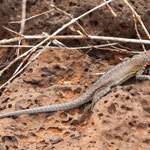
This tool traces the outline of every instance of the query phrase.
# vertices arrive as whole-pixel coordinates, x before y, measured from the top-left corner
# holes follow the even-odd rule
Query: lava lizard
[[[144,70],[146,66],[150,60],[150,50],[146,52],[143,52],[134,56],[131,58],[126,59],[121,63],[118,64],[111,69],[104,73],[87,91],[77,98],[71,101],[63,103],[58,104],[54,104],[46,106],[44,106],[28,109],[11,112],[5,113],[0,115],[0,118],[2,118],[16,115],[27,114],[37,113],[46,112],[50,112],[62,110],[67,110],[78,107],[90,101],[92,101],[92,106],[100,99],[108,93],[111,89],[113,87],[121,84],[130,78],[134,76],[139,79],[146,79],[150,80],[150,76],[148,75],[143,75]]]

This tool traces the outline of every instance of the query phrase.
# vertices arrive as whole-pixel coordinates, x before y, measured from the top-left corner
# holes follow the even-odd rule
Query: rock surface
[[[12,149],[27,150],[40,149],[47,150],[51,149],[58,150],[89,150],[150,150],[150,81],[138,81],[133,78],[122,85],[113,88],[111,92],[100,100],[95,106],[93,113],[88,113],[89,104],[67,111],[61,111],[50,113],[43,113],[17,116],[8,118],[0,119],[0,149]],[[80,95],[98,79],[98,73],[102,73],[106,71],[121,60],[119,58],[123,58],[124,54],[115,53],[108,51],[92,50],[88,53],[84,53],[80,51],[61,48],[54,49],[50,48],[44,51],[36,60],[29,65],[27,69],[10,84],[7,87],[3,92],[0,98],[0,113],[4,113],[17,110],[31,108],[56,103],[60,103],[72,100]],[[134,24],[131,11],[125,5],[122,0],[118,0],[109,4],[117,14],[117,18],[113,16],[107,6],[98,10],[79,21],[89,34],[137,38],[134,28]],[[54,4],[60,8],[72,14],[76,17],[99,4],[100,0],[71,0],[67,1],[63,0],[49,1],[50,0],[39,1],[33,0],[27,2],[27,6],[28,17],[39,13],[40,12],[46,11],[50,8],[50,4]],[[44,32],[51,33],[70,20],[69,18],[57,12],[53,12],[50,16],[43,16],[38,18],[27,23],[25,33],[28,34],[36,34]],[[8,24],[7,17],[9,21],[20,20],[21,8],[21,3],[16,0],[12,3],[10,0],[0,1],[1,13],[0,18],[3,17],[5,18],[0,26]],[[129,1],[140,15],[148,30],[150,31],[150,25],[149,14],[150,1]],[[71,40],[62,42],[69,46],[78,46],[90,44],[101,44],[106,43],[99,41]],[[4,55],[0,62],[6,61],[8,57],[13,56],[15,49],[8,49],[6,53],[4,48]],[[68,28],[60,34],[73,34],[72,28]],[[3,29],[0,32],[1,39],[9,37]],[[20,25],[9,25],[14,31],[19,31]],[[137,45],[126,44],[125,46],[138,49],[142,45]],[[14,70],[15,67],[6,73],[8,77]],[[143,37],[145,37],[143,30],[139,28]],[[3,76],[1,83],[7,77]],[[34,40],[32,44],[36,44]]]

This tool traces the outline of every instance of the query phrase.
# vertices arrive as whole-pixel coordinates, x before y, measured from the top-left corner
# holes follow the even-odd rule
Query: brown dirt
[[[89,104],[67,111],[60,111],[52,113],[46,113],[17,116],[19,117],[5,118],[0,120],[0,149],[14,149],[25,150],[40,149],[44,150],[55,149],[71,149],[75,150],[79,149],[102,150],[148,150],[150,146],[150,104],[149,100],[150,96],[150,81],[137,81],[133,78],[124,84],[115,88],[107,95],[100,100],[95,106],[93,114],[88,113]],[[93,50],[86,54],[80,51],[59,48],[57,49],[47,49],[19,76],[4,90],[1,96],[0,107],[0,113],[52,104],[71,100],[82,94],[91,84],[95,82],[98,77],[95,73],[104,72],[113,66],[109,65],[119,63],[119,58],[128,54],[115,53],[108,51]],[[88,34],[124,37],[137,38],[132,17],[132,14],[122,1],[118,0],[110,4],[112,8],[117,14],[116,18],[112,15],[109,9],[105,7],[94,12],[80,20],[80,24],[84,27]],[[100,0],[71,0],[67,1],[63,0],[49,1],[50,0],[39,1],[33,0],[27,2],[27,17],[31,16],[40,12],[47,11],[52,3],[76,17],[99,4]],[[49,15],[41,16],[26,23],[25,34],[36,34],[44,32],[51,33],[70,20],[69,18],[55,11]],[[21,1],[14,0],[13,2],[9,0],[0,1],[1,14],[0,15],[1,20],[0,27],[0,35],[1,39],[12,37],[14,34],[10,33],[2,28],[2,24],[18,32],[21,26],[18,24],[9,24],[9,21],[21,20]],[[150,30],[150,20],[148,19],[150,15],[150,2],[147,0],[142,0],[132,1],[130,0],[131,4],[136,8],[149,32]],[[78,46],[90,44],[102,44],[106,42],[100,41],[71,40],[69,41],[61,41],[68,46]],[[16,56],[15,49],[3,49],[0,51],[2,56],[0,64],[3,64],[7,59],[12,59]],[[15,65],[3,75],[0,83],[4,82],[12,73],[16,67]],[[122,44],[140,51],[141,45],[135,44]],[[60,34],[77,34],[69,28],[68,28]],[[147,38],[142,30],[139,26],[139,31],[143,38]],[[27,43],[34,45],[37,41],[27,41]],[[25,51],[26,49],[21,50]]]

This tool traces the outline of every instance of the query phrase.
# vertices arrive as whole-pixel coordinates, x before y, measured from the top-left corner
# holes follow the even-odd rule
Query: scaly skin
[[[26,114],[38,113],[45,112],[51,112],[61,110],[67,110],[78,107],[90,101],[92,101],[92,105],[94,105],[98,100],[109,92],[112,87],[116,86],[121,84],[130,78],[136,75],[136,73],[138,73],[137,78],[138,76],[141,80],[142,79],[141,75],[139,73],[143,71],[140,71],[147,63],[150,59],[150,50],[137,55],[136,55],[131,58],[126,60],[109,70],[98,79],[87,91],[77,98],[71,101],[63,103],[57,104],[53,104],[51,105],[34,108],[5,113],[6,114],[1,114],[0,117],[1,118],[17,115]],[[150,77],[145,76],[144,79],[149,79]],[[92,100],[93,98],[93,102]]]

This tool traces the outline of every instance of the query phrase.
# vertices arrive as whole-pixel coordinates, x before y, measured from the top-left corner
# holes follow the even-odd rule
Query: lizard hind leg
[[[150,75],[143,75],[143,74],[145,67],[145,65],[143,68],[136,73],[136,78],[140,80],[150,80]]]
[[[107,94],[109,94],[107,93],[111,91],[111,88],[109,87],[104,87],[99,89],[94,93],[93,97],[92,102],[90,106],[90,110],[93,111],[94,106],[96,103],[98,101],[104,96]]]

